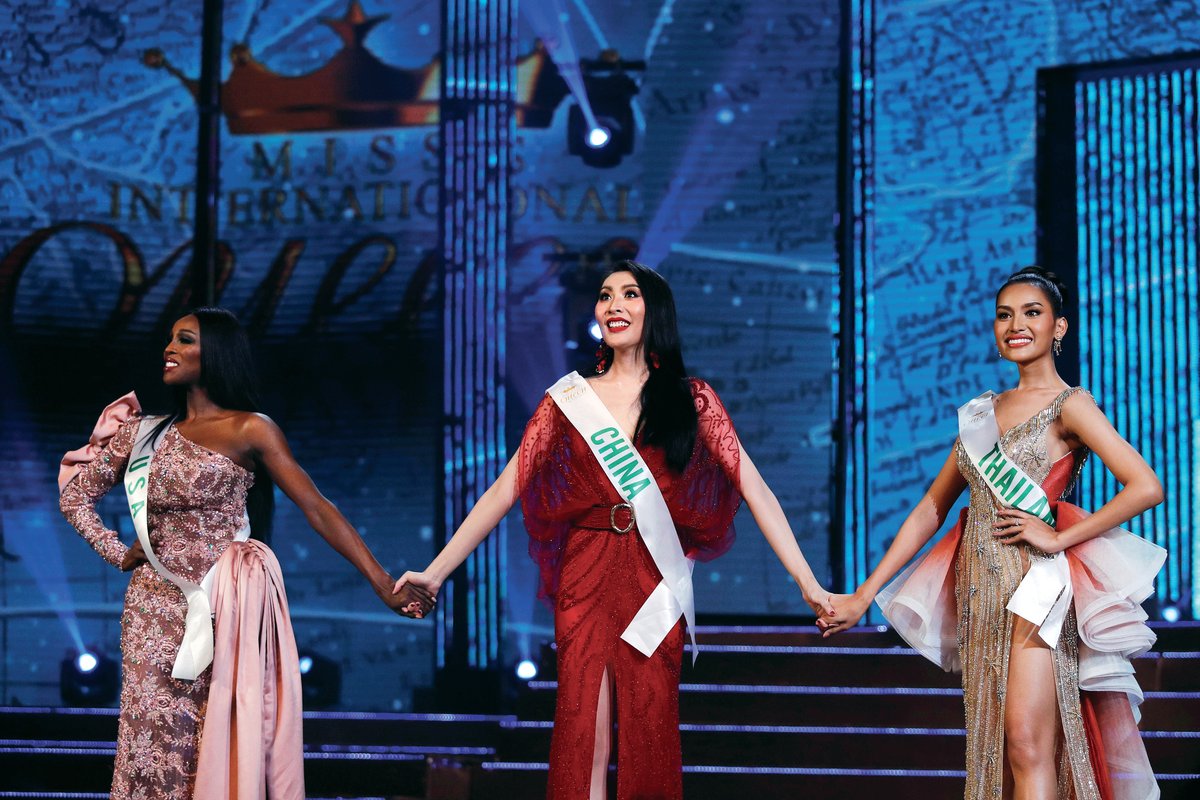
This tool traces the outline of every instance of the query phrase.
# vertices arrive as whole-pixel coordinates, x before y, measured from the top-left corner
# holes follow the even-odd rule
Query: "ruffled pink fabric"
[[[122,424],[134,416],[140,414],[142,409],[135,393],[131,391],[108,405],[101,414],[86,445],[65,454],[61,460],[58,481],[60,493],[85,464],[95,459],[108,441],[114,436]]]
[[[301,684],[297,653],[280,566],[271,549],[257,540],[232,543],[218,562],[211,597],[215,615],[215,642],[211,684],[200,746],[194,800],[266,800],[304,800]]]
[[[1111,790],[1103,800],[1152,800],[1160,795],[1137,725],[1137,707],[1144,699],[1129,659],[1147,651],[1157,638],[1145,623],[1147,617],[1140,604],[1152,591],[1154,578],[1166,559],[1166,550],[1120,529],[1115,529],[1067,550],[1080,643],[1079,685],[1095,723],[1087,725],[1092,750],[1104,761]],[[910,646],[947,671],[959,671],[954,563],[965,520],[965,510],[952,530],[879,593],[876,599],[885,617]],[[1058,530],[1065,530],[1090,515],[1085,510],[1066,502],[1052,503]],[[1053,497],[1051,483],[1062,476],[1052,473],[1042,487]]]
[[[877,594],[876,601],[892,626],[912,648],[947,672],[961,672],[961,667],[957,639],[957,614],[955,596],[955,562],[967,513],[964,508],[956,525],[922,557],[918,558]]]

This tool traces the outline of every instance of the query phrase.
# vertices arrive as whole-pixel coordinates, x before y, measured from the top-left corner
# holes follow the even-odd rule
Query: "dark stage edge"
[[[811,626],[698,626],[702,656],[694,669],[685,657],[681,698],[685,798],[721,800],[753,793],[756,800],[820,794],[832,798],[880,797],[931,800],[962,798],[964,747],[962,698],[957,679],[916,656],[885,628],[859,628],[827,641]],[[463,800],[544,797],[555,688],[553,647],[543,649],[541,674],[520,691],[513,715],[312,712],[305,714],[306,778],[309,798],[433,798]],[[0,708],[0,798],[105,798],[111,776],[116,727],[116,709]],[[1155,625],[1159,649],[1134,661],[1145,694],[1142,734],[1166,800],[1200,797],[1200,624]]]

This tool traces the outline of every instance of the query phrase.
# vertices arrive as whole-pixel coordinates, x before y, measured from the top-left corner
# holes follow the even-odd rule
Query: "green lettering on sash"
[[[1015,506],[1019,506],[1020,503],[1024,501],[1026,497],[1030,494],[1034,487],[1034,484],[1030,483],[1026,487],[1024,491],[1012,504]]]
[[[998,442],[980,461],[980,466],[983,467],[987,465],[989,461],[1000,455],[1000,448]]]
[[[131,462],[127,470],[129,472],[133,472],[146,467],[150,460],[150,456],[142,456]]]
[[[611,473],[616,481],[623,488],[642,472],[642,469],[636,460],[619,469],[612,469]]]
[[[1049,508],[1049,502],[1047,497],[1043,496],[1026,512],[1040,518],[1048,524],[1053,525],[1055,520],[1053,515]]]
[[[1011,468],[996,482],[995,487],[1002,495],[1007,492],[1013,480],[1016,476],[1017,472],[1016,468]]]
[[[619,438],[619,433],[616,428],[609,427],[597,431],[591,435],[590,439],[594,443],[598,445],[604,442],[605,437],[614,438]]]
[[[622,454],[615,459],[607,462],[607,464],[610,469],[614,469],[621,464],[631,459],[634,459],[634,452],[631,450]]]
[[[622,490],[627,498],[627,499],[631,500],[644,489],[650,485],[650,479],[643,479],[635,484],[626,484],[622,486]]]
[[[985,477],[989,477],[994,480],[999,476],[1001,472],[1007,465],[1007,461],[1002,457],[998,457],[989,466],[985,468],[984,473]]]
[[[127,492],[132,493],[139,490],[146,485],[146,478],[142,476],[134,480],[127,483],[126,488]]]
[[[136,518],[141,512],[145,505],[145,503],[141,501],[137,501],[131,505],[131,512],[133,517]]]
[[[622,439],[617,439],[600,447],[599,450],[603,461],[610,462],[618,455],[628,450],[630,446]]]
[[[1024,487],[1028,484],[1026,480],[1023,476],[1004,496],[1004,500],[1007,502],[1011,502],[1013,497]]]

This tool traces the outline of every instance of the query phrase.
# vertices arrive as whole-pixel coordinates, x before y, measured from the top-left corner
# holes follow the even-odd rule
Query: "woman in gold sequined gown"
[[[1010,276],[997,294],[994,334],[999,355],[1019,366],[1019,385],[994,399],[1003,452],[1039,484],[1053,503],[1069,490],[1090,452],[1096,454],[1125,488],[1091,516],[1068,512],[1064,502],[1056,531],[1038,518],[1015,509],[999,507],[991,491],[957,439],[936,480],[903,525],[876,569],[854,594],[833,597],[837,613],[818,621],[829,636],[856,624],[881,588],[934,536],[962,491],[969,490],[969,506],[963,513],[952,578],[957,637],[966,712],[967,748],[965,797],[969,800],[1017,799],[1098,800],[1157,797],[1152,775],[1136,785],[1112,775],[1103,748],[1141,748],[1140,742],[1099,740],[1094,708],[1079,687],[1079,641],[1074,609],[1069,612],[1054,650],[1037,637],[1037,626],[1005,609],[1033,560],[1070,549],[1117,527],[1162,501],[1161,483],[1139,454],[1116,432],[1087,392],[1066,385],[1057,372],[1053,358],[1069,328],[1062,312],[1064,287],[1051,272],[1032,266]]]

